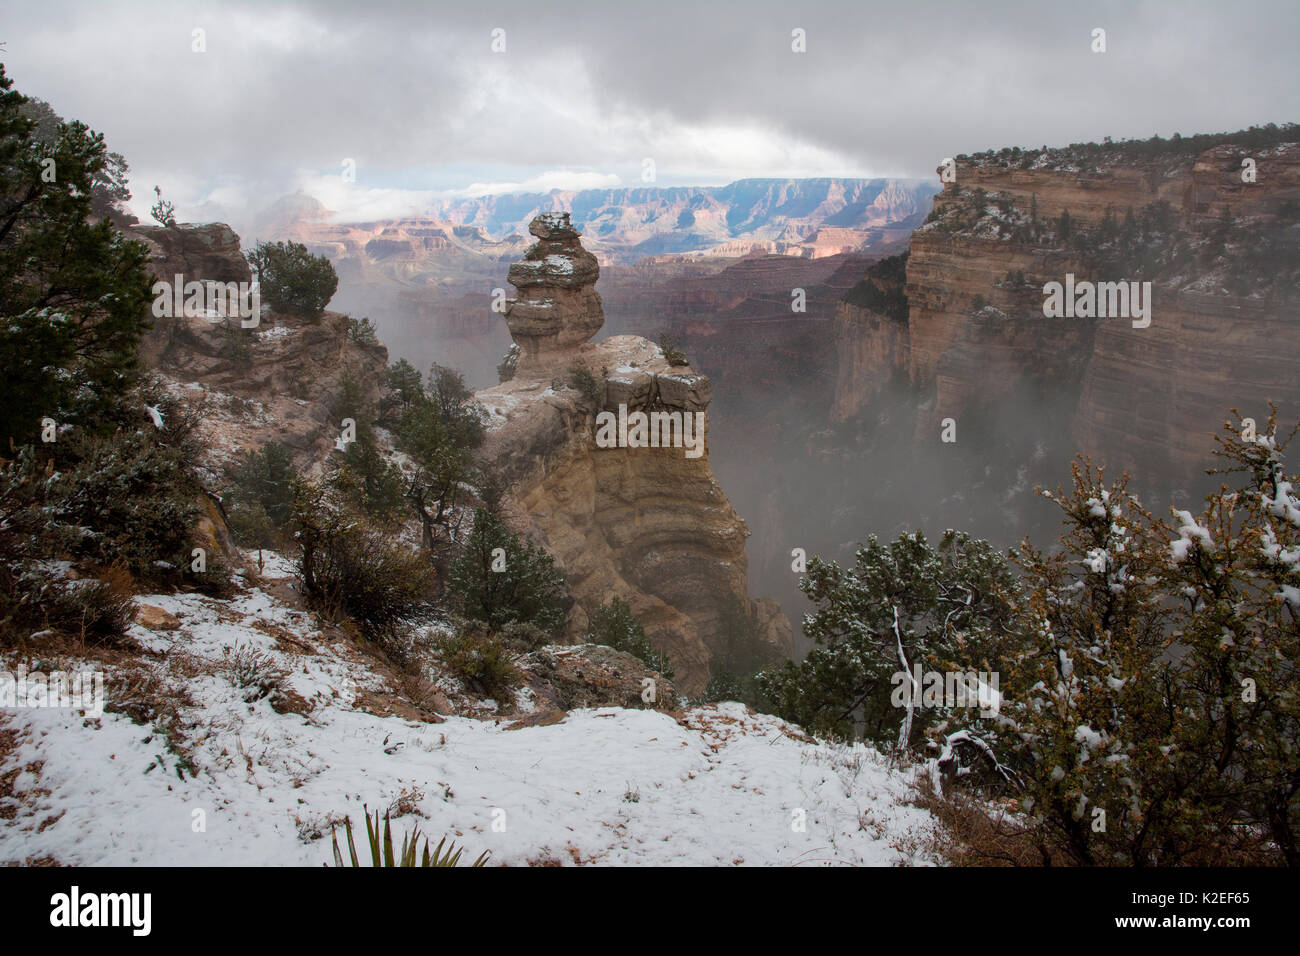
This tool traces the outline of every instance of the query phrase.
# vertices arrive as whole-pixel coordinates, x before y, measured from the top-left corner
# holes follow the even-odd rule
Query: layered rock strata
[[[1294,320],[1300,297],[1293,281],[1268,282],[1270,272],[1295,275],[1294,239],[1284,239],[1300,198],[1300,143],[1251,149],[1225,144],[1200,152],[1083,163],[1037,163],[1028,169],[985,157],[957,164],[957,182],[945,184],[930,221],[913,233],[906,265],[902,314],[848,299],[837,312],[835,336],[840,362],[832,418],[841,422],[859,413],[884,383],[897,376],[919,390],[923,408],[917,419],[917,440],[934,438],[942,418],[962,416],[1024,391],[1058,398],[1073,409],[1066,423],[1078,450],[1153,480],[1196,474],[1207,465],[1211,436],[1231,406],[1259,417],[1272,399],[1294,416],[1300,405],[1300,322]],[[1043,286],[1072,272],[1078,280],[1103,280],[1087,251],[1058,233],[1062,215],[1091,230],[1166,204],[1171,259],[1144,265],[1141,249],[1120,265],[1121,279],[1152,281],[1151,326],[1137,329],[1126,318],[1052,319],[1042,316]],[[1282,239],[1281,246],[1252,248],[1252,237],[1266,229]],[[1246,156],[1258,165],[1254,182],[1242,180]],[[1276,266],[1261,265],[1263,255],[1273,256]],[[882,281],[869,271],[863,285]]]
[[[562,568],[576,601],[565,627],[569,639],[581,640],[592,612],[616,596],[626,601],[656,647],[670,655],[679,687],[687,694],[699,694],[724,652],[723,619],[736,606],[751,620],[755,654],[767,657],[788,656],[792,648],[789,624],[774,600],[749,598],[745,546],[748,530],[717,483],[709,466],[706,423],[702,454],[691,458],[686,447],[599,447],[597,414],[630,415],[637,412],[706,418],[712,392],[708,378],[683,365],[672,365],[659,347],[638,336],[619,335],[594,344],[586,342],[603,324],[599,297],[591,287],[597,273],[565,214],[536,218],[531,231],[540,241],[522,268],[510,267],[511,282],[521,281],[520,294],[505,316],[522,356],[514,379],[476,394],[491,415],[483,462],[508,482],[513,520],[546,546]],[[593,376],[584,389],[572,370],[579,365]]]

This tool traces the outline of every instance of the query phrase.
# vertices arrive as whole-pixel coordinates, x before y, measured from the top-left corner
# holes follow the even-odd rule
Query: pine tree
[[[146,250],[141,243],[126,240],[107,218],[92,224],[93,196],[107,174],[111,160],[101,136],[79,122],[59,123],[56,141],[43,143],[32,136],[35,122],[23,114],[26,98],[17,92],[0,64],[0,319],[0,364],[5,368],[0,393],[0,442],[26,443],[35,439],[44,418],[94,431],[112,427],[106,421],[115,403],[136,383],[139,340],[148,326],[150,291]]]
[[[544,631],[556,633],[565,619],[565,582],[549,553],[506,528],[499,517],[487,509],[479,508],[474,513],[474,526],[462,553],[451,568],[450,591],[459,608],[467,617],[485,622],[494,633],[510,622],[530,623]]]

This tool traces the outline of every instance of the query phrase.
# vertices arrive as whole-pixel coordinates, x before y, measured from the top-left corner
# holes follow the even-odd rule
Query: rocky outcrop
[[[590,339],[604,324],[600,295],[593,289],[600,272],[595,258],[581,246],[578,231],[571,225],[568,213],[548,213],[533,219],[528,231],[540,240],[529,249],[523,260],[511,264],[507,280],[519,290],[520,297],[506,301],[506,322],[513,340],[521,349],[518,368],[525,374],[564,367],[576,356],[576,349]]]
[[[142,225],[129,228],[131,235],[145,243],[149,251],[152,269],[158,278],[169,281],[177,274],[184,275],[186,281],[246,282],[251,280],[251,270],[241,251],[239,237],[226,223],[184,223],[169,227]]]
[[[540,712],[566,711],[581,708],[618,707],[674,710],[680,702],[672,683],[632,655],[602,645],[582,644],[575,646],[546,646],[524,656],[519,663]]]
[[[689,695],[701,691],[722,648],[722,622],[729,609],[738,605],[751,622],[760,656],[785,656],[791,652],[790,626],[774,602],[749,598],[745,546],[748,530],[713,477],[708,458],[707,424],[699,457],[688,457],[687,447],[598,447],[598,412],[657,412],[668,415],[705,417],[713,394],[708,379],[687,366],[672,366],[660,348],[638,336],[615,336],[595,344],[584,341],[599,328],[590,311],[600,301],[583,295],[563,296],[546,291],[555,305],[544,334],[538,335],[531,311],[510,324],[518,344],[532,348],[531,361],[521,362],[516,378],[475,396],[489,410],[489,436],[484,448],[484,465],[508,483],[511,517],[553,553],[576,600],[565,627],[569,639],[581,640],[590,614],[616,596],[626,601],[654,644],[671,658],[679,687]],[[541,253],[560,256],[557,248],[567,249],[579,275],[580,247],[567,222],[535,222]],[[591,372],[596,390],[576,388],[568,368],[579,365]],[[520,288],[577,291],[553,282],[570,274],[557,267],[544,283]]]
[[[256,327],[244,328],[238,315],[157,316],[140,349],[144,364],[171,382],[171,388],[189,404],[203,405],[199,430],[207,445],[205,464],[213,474],[226,469],[249,449],[274,440],[293,450],[300,466],[316,469],[332,447],[340,425],[332,416],[329,398],[337,394],[345,376],[357,381],[368,401],[377,402],[382,390],[388,354],[383,344],[356,341],[346,315],[327,311],[314,321],[276,314],[264,301]],[[133,231],[149,245],[154,276],[170,283],[178,273],[188,282],[249,282],[252,275],[241,251],[239,237],[224,223],[138,228]]]

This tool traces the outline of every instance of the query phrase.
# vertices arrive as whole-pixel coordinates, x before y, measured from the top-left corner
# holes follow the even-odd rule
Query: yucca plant
[[[365,817],[372,867],[458,867],[464,848],[457,848],[454,842],[447,846],[445,836],[431,851],[429,838],[425,837],[423,851],[418,850],[421,834],[417,824],[403,840],[400,853],[395,854],[388,812],[384,814],[381,838],[380,816],[377,810],[373,822],[366,807]],[[361,867],[354,841],[350,817],[344,820],[350,866]],[[336,867],[348,867],[340,849],[336,832],[332,826],[333,854]],[[485,866],[490,854],[486,850],[469,866],[477,868]]]

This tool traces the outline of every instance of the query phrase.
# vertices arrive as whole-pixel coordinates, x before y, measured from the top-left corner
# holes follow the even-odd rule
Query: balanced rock
[[[518,289],[519,296],[507,302],[506,319],[512,339],[520,348],[518,372],[525,375],[566,368],[576,355],[578,349],[598,332],[604,321],[601,298],[593,288],[599,276],[599,266],[594,256],[582,247],[577,229],[572,226],[568,213],[543,213],[532,220],[528,231],[540,240],[528,250],[524,259],[509,266],[508,281]]]

